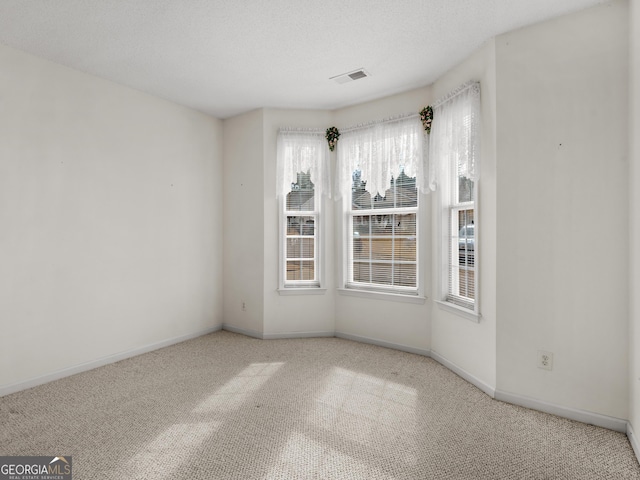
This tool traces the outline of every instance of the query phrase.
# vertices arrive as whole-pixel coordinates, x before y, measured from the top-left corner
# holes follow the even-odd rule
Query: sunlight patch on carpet
[[[209,397],[194,408],[193,413],[220,413],[234,411],[241,407],[247,400],[251,396],[257,391],[284,365],[284,362],[272,362],[270,363],[253,363],[247,367],[217,390]]]
[[[205,423],[185,423],[172,425],[161,433],[152,441],[147,444],[122,467],[121,478],[152,478],[156,480],[172,479],[182,465],[189,461],[191,456],[196,449],[210,438],[221,426],[221,422],[207,422]]]

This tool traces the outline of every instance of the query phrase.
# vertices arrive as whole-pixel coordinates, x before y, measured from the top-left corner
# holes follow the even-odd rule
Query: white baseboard
[[[280,339],[303,338],[326,337],[336,337],[350,340],[362,343],[366,343],[425,356],[430,356],[429,350],[393,343],[366,337],[339,332],[330,331],[318,332],[297,332],[265,334],[254,330],[241,328],[227,324],[223,324],[222,329],[228,331],[260,339]]]
[[[429,357],[446,367],[490,396],[498,400],[566,418],[626,433],[640,463],[640,444],[631,424],[626,420],[568,407],[562,406],[525,396],[495,389],[481,380],[435,352],[429,350],[341,332],[297,332],[277,334],[263,334],[254,330],[239,328],[226,324],[222,324],[189,334],[176,337],[117,354],[111,355],[78,365],[9,385],[0,386],[0,397],[119,361],[224,329],[228,331],[260,339],[308,338],[313,337],[336,337],[398,350]]]
[[[0,397],[66,377],[113,363],[188,340],[217,331],[222,329],[222,325],[217,325],[200,331],[172,338],[127,351],[111,355],[60,370],[40,376],[8,385],[0,386]]]
[[[231,332],[240,334],[254,338],[262,339],[264,338],[263,333],[255,330],[247,329],[242,328],[233,326],[225,323],[223,323],[222,328],[223,330]]]
[[[366,337],[339,332],[330,331],[318,332],[300,332],[278,333],[268,334],[270,333],[262,333],[254,330],[241,328],[227,324],[223,324],[222,329],[231,332],[245,335],[251,337],[261,339],[282,339],[303,338],[326,337],[336,337],[350,340],[362,343],[366,343],[425,356],[430,356],[429,350],[384,341]]]
[[[521,395],[497,390],[455,364],[431,350],[431,357],[435,360],[484,392],[497,400],[517,405],[569,419],[621,432],[626,432],[640,462],[640,447],[629,422],[623,419],[618,418],[578,409],[563,406]]]
[[[371,344],[384,347],[425,356],[430,356],[430,350],[393,343],[362,336],[339,332],[335,332],[336,337],[350,340],[363,343]]]
[[[638,438],[634,433],[633,427],[630,422],[627,422],[627,426],[626,433],[628,438],[637,458],[640,464],[640,443],[638,442]]]
[[[335,332],[331,331],[332,332],[300,332],[280,333],[270,334],[266,333],[261,337],[264,339],[282,339],[305,338],[328,337],[335,337]]]
[[[465,380],[478,388],[491,397],[495,397],[495,388],[481,380],[439,354],[431,350],[431,357],[436,361],[455,373]]]
[[[627,432],[628,424],[627,420],[569,407],[563,406],[521,395],[499,390],[495,391],[495,399],[509,403],[551,414],[561,417],[621,432]]]

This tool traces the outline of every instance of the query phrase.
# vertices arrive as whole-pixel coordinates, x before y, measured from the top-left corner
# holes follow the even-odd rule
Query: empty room
[[[0,0],[0,479],[640,479],[640,95],[640,0],[431,0],[383,1],[65,0]]]

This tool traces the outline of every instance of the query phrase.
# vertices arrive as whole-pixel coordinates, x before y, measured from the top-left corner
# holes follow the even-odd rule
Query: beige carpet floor
[[[258,340],[223,331],[0,398],[0,455],[72,455],[75,479],[151,479],[155,480],[250,479],[640,479],[640,468],[625,435],[496,401],[429,358],[335,338],[277,340]]]

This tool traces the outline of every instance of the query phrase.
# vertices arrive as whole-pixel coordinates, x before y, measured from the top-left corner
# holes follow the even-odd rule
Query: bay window
[[[322,131],[281,129],[278,134],[277,149],[277,184],[280,209],[280,228],[279,283],[281,292],[290,289],[318,288],[322,286],[322,240],[321,217],[322,197],[330,193],[328,166],[328,150]]]
[[[349,240],[348,250],[349,254],[347,284],[353,287],[370,287],[383,286],[410,292],[417,288],[418,272],[417,226],[418,200],[415,177],[411,178],[401,172],[396,179],[391,178],[391,184],[384,197],[380,195],[371,196],[359,178],[359,171],[355,171],[351,207],[348,214]]]
[[[379,291],[417,296],[420,290],[419,265],[419,238],[418,217],[419,199],[418,180],[422,171],[422,126],[417,116],[410,116],[343,131],[338,147],[338,165],[340,189],[345,215],[345,237],[344,288]]]
[[[439,269],[440,300],[479,314],[477,298],[478,286],[478,239],[479,225],[476,205],[479,165],[480,84],[473,82],[463,86],[434,105],[434,119],[431,132],[429,150],[430,172],[430,187],[438,192],[438,223],[439,239],[438,246],[440,254]]]

